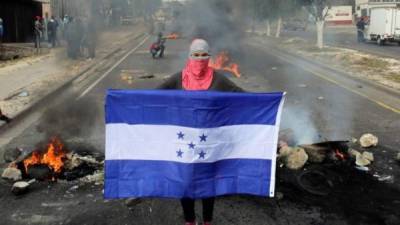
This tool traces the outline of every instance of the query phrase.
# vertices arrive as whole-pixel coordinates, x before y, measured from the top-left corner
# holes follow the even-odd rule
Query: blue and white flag
[[[274,197],[276,156],[280,118],[284,100],[284,93],[237,93],[196,91],[136,90],[109,90],[106,99],[106,149],[104,198],[151,197],[180,198],[185,197],[197,199],[230,194],[245,194]]]

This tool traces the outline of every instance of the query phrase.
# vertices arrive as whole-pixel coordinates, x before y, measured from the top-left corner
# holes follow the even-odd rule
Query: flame
[[[55,138],[51,138],[50,142],[48,143],[46,151],[42,152],[38,151],[34,151],[31,156],[23,161],[25,169],[25,171],[28,171],[28,167],[30,166],[39,164],[46,165],[50,168],[56,173],[60,173],[62,171],[64,164],[64,159],[66,156],[66,151],[64,150],[64,146],[58,138],[54,137]]]
[[[172,33],[168,35],[164,38],[169,39],[176,39],[180,38],[180,35],[176,33]]]
[[[239,78],[241,77],[241,73],[240,73],[238,64],[229,62],[231,61],[231,60],[227,52],[226,51],[222,51],[217,55],[215,60],[213,59],[210,60],[209,66],[216,70],[221,70],[229,72]]]
[[[335,154],[338,159],[345,160],[345,155],[342,153],[337,149],[335,150]]]

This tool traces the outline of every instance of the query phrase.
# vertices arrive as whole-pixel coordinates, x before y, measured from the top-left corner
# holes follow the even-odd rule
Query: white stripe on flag
[[[275,159],[276,154],[278,127],[269,125],[239,125],[200,129],[177,126],[165,125],[140,125],[118,124],[106,124],[106,160],[154,160],[169,161],[187,163],[208,163],[226,159]]]

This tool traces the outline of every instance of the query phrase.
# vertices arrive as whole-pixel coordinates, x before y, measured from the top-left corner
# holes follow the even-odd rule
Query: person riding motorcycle
[[[150,52],[152,55],[153,59],[155,59],[157,57],[162,58],[164,54],[165,48],[165,46],[166,38],[164,38],[162,33],[160,32],[157,37],[156,41],[152,44],[150,48]]]

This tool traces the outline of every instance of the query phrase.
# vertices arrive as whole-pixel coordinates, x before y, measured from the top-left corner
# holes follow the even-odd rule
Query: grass
[[[328,53],[337,52],[337,50],[332,48],[328,47],[321,48],[321,49],[314,45],[308,45],[306,46],[300,46],[302,51],[303,50],[311,53]]]
[[[387,68],[390,64],[390,63],[384,60],[379,59],[375,59],[366,57],[362,57],[361,59],[354,61],[354,64],[365,67],[367,68],[376,70],[381,71]]]
[[[393,72],[389,73],[386,77],[385,75],[386,78],[391,80],[395,82],[399,82],[400,84],[400,72]]]

